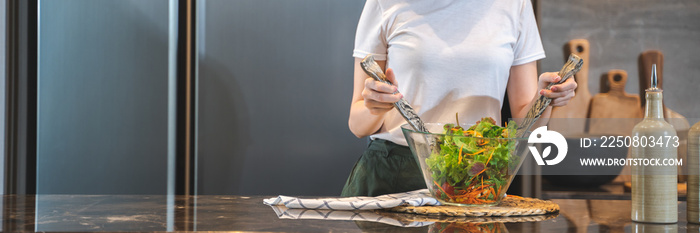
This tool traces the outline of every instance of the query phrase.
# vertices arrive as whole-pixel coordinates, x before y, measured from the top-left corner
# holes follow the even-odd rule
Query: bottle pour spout
[[[653,89],[657,89],[658,81],[657,77],[656,64],[652,64],[651,87]]]
[[[659,92],[663,91],[658,87],[658,80],[657,73],[656,64],[652,64],[652,68],[651,75],[650,80],[651,78],[650,87],[645,91],[652,92]]]

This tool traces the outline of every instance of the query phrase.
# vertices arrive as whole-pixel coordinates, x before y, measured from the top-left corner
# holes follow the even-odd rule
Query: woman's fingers
[[[365,100],[365,105],[369,110],[371,114],[378,115],[382,114],[390,110],[394,107],[394,105],[390,103],[379,102],[372,100]]]
[[[377,115],[383,114],[390,110],[394,107],[394,103],[398,101],[403,97],[400,93],[396,93],[398,89],[397,90],[397,86],[388,84],[381,82],[376,81],[370,77],[365,80],[365,87],[362,94],[364,100],[365,106],[369,109],[370,113]],[[388,80],[393,83],[397,83],[394,76],[393,71],[394,70],[388,69],[386,73]]]
[[[577,83],[572,78],[568,79],[563,83],[555,85],[552,86],[550,90],[542,89],[540,92],[540,94],[544,95],[549,98],[558,98],[567,96],[569,94],[574,92],[577,86]]]
[[[573,91],[567,91],[565,95],[561,97],[555,98],[553,98],[552,102],[549,104],[552,106],[564,106],[575,96],[575,92]]]
[[[545,89],[541,89],[540,94],[548,98],[552,99],[551,106],[565,106],[575,95],[575,91],[577,84],[573,78],[569,78],[564,82],[560,84],[553,85],[549,90]],[[544,73],[540,76],[540,87],[546,87],[550,83],[554,82],[558,82],[562,79],[560,78],[557,73],[550,72]]]
[[[366,88],[366,89],[363,90],[362,95],[364,99],[365,100],[374,101],[384,103],[392,104],[398,101],[402,96],[400,93],[394,94],[391,92],[380,92]]]
[[[540,88],[540,89],[544,89],[549,83],[555,83],[560,81],[561,80],[561,76],[560,78],[557,73],[553,72],[546,72],[541,74],[538,80],[538,84]]]
[[[541,90],[540,94],[545,96],[546,97],[551,99],[562,98],[571,95],[572,99],[575,94],[573,90],[559,91],[555,91],[543,89],[544,90]]]
[[[367,78],[365,81],[365,90],[369,89],[376,92],[385,93],[393,93],[397,91],[397,87],[392,85],[387,84],[382,82],[375,81],[375,80],[371,78]]]
[[[556,92],[559,91],[563,92],[571,90],[572,91],[576,89],[577,85],[577,84],[573,78],[568,78],[564,83],[555,85],[552,86],[551,90]]]

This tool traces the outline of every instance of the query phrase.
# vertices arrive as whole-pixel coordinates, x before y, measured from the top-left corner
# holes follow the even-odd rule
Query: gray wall
[[[539,23],[547,58],[541,61],[542,71],[558,71],[564,63],[563,45],[571,39],[587,39],[591,44],[590,53],[589,88],[592,96],[600,92],[600,76],[612,69],[624,69],[628,74],[626,93],[639,94],[638,57],[642,51],[654,49],[661,50],[664,54],[664,101],[667,107],[689,118],[700,118],[700,104],[697,100],[697,93],[700,88],[700,65],[699,47],[700,43],[700,2],[696,0],[674,0],[664,1],[642,0],[618,0],[614,1],[602,0],[572,1],[568,0],[539,0]]]
[[[337,195],[367,140],[354,138],[346,127],[352,88],[352,48],[355,26],[364,1],[201,1],[199,27],[200,33],[197,188],[199,194],[276,194]],[[38,193],[164,193],[166,185],[167,143],[167,1],[120,0],[116,1],[66,0],[62,1],[41,1],[38,154]]]
[[[200,194],[339,195],[346,178],[366,145],[366,139],[357,139],[350,132],[347,125],[353,83],[352,73],[353,63],[352,52],[355,28],[365,1],[306,0],[302,1],[260,0],[229,1],[225,0],[208,0],[200,4],[199,73],[198,190]]]
[[[45,0],[40,2],[38,130],[37,192],[41,194],[60,193],[93,194],[166,194],[167,136],[168,35],[168,0],[63,0],[59,1]]]

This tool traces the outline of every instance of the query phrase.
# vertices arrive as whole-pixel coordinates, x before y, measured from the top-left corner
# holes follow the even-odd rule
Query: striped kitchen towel
[[[428,205],[440,205],[436,198],[431,197],[428,189],[419,190],[401,193],[383,195],[375,197],[367,197],[363,196],[359,197],[329,198],[304,199],[295,197],[283,196],[281,195],[275,198],[264,199],[262,203],[269,205],[283,205],[288,208],[318,209],[341,210],[365,210],[391,208],[398,206],[405,205],[419,206]]]
[[[394,226],[405,227],[422,227],[434,224],[434,221],[410,221],[395,219],[389,216],[380,215],[372,211],[362,211],[340,210],[322,210],[318,209],[314,210],[302,209],[289,209],[281,205],[271,205],[279,219],[308,220],[329,220],[352,221],[362,221],[382,223]]]

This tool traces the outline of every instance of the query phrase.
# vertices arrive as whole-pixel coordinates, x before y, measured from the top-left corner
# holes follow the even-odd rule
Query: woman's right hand
[[[365,73],[360,64],[363,58],[355,58],[353,76],[353,93],[348,122],[349,128],[354,135],[359,138],[382,132],[382,128],[386,113],[394,107],[394,103],[400,100],[402,96],[400,93],[394,94],[397,89],[395,76],[392,69],[386,69],[386,61],[376,61],[383,71],[385,69],[385,74],[390,83],[394,85],[384,83],[374,80]]]
[[[364,100],[365,107],[374,115],[382,115],[389,111],[394,107],[394,103],[400,100],[403,96],[399,93],[397,93],[398,87],[393,70],[389,67],[385,73],[388,80],[395,85],[391,85],[377,81],[370,77],[364,80],[364,88],[362,92],[362,96]]]

